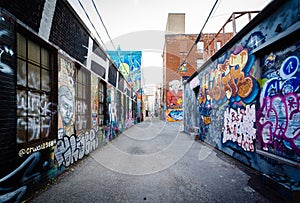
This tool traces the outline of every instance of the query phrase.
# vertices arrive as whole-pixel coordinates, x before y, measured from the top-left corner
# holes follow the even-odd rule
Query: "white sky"
[[[201,29],[209,13],[215,2],[215,0],[94,0],[99,11],[112,39],[128,33],[149,30],[154,30],[163,31],[165,30],[168,13],[186,13],[186,34],[197,34]],[[204,31],[207,32],[218,32],[221,27],[229,17],[232,12],[237,11],[249,11],[260,10],[266,6],[271,0],[219,0],[218,5],[212,17],[209,21]],[[87,11],[96,27],[100,29],[100,34],[104,42],[108,41],[106,34],[103,30],[101,22],[95,12],[91,0],[80,0]],[[86,18],[77,0],[68,0],[82,19],[86,22]]]
[[[143,51],[144,62],[143,67],[151,67],[153,66],[162,67],[162,59],[161,55],[164,43],[164,33],[166,26],[168,13],[185,13],[185,28],[186,34],[198,34],[203,26],[206,19],[216,0],[94,0],[111,38],[113,40],[116,47],[120,46],[121,50],[139,50]],[[233,12],[242,11],[252,11],[261,10],[272,0],[219,0],[211,18],[204,29],[204,33],[217,33]],[[94,8],[91,0],[68,0],[78,14],[101,44],[101,41],[96,34],[79,3],[79,1],[82,3],[98,32],[102,40],[106,45],[109,50],[114,50],[98,16]],[[149,82],[154,79],[148,79]]]

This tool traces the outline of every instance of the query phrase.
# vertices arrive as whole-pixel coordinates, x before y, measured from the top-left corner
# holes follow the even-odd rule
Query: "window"
[[[197,59],[197,68],[200,68],[201,67],[203,63],[203,59]]]
[[[90,72],[89,72],[85,69],[79,66],[76,70],[76,124],[75,126],[76,130],[80,130],[89,129],[91,125],[90,118]]]
[[[17,85],[16,89],[17,93],[17,131],[16,140],[18,144],[25,144],[50,139],[56,136],[56,134],[51,132],[52,127],[52,121],[54,120],[54,116],[52,107],[53,99],[51,90],[52,90],[53,83],[51,61],[51,55],[49,50],[17,32]]]
[[[117,92],[118,98],[117,105],[118,103],[117,108],[117,113],[118,111],[117,115],[118,119],[118,122],[122,123],[122,107],[123,109],[122,102],[122,93],[118,91]]]
[[[106,91],[106,86],[105,82],[104,82],[101,80],[99,80],[99,94],[98,92],[99,100],[98,113],[99,121],[99,125],[101,126],[105,125],[105,116],[106,112],[105,108],[106,100],[105,102],[106,95],[105,97]]]
[[[203,52],[204,48],[204,42],[203,41],[199,41],[197,44],[197,51],[198,53]]]

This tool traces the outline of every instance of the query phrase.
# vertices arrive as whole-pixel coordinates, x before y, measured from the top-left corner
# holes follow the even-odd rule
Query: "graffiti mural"
[[[98,126],[99,122],[98,121],[98,107],[99,103],[98,92],[99,92],[98,87],[98,78],[92,74],[91,77],[91,112],[92,126],[94,127]]]
[[[119,50],[117,51],[107,51],[107,52],[115,63],[124,77],[130,84],[133,88],[136,91],[141,88],[141,62],[142,52],[140,51],[123,51]]]
[[[252,106],[247,105],[245,109],[243,108],[238,108],[237,111],[233,109],[229,108],[228,107],[224,113],[224,129],[222,142],[225,143],[228,141],[236,142],[238,145],[242,147],[245,151],[249,151],[253,152],[254,150],[254,144],[256,137],[256,128],[254,128],[255,124],[255,105],[250,105]]]
[[[73,63],[64,59],[65,58],[60,58],[60,69],[58,75],[58,116],[59,114],[58,121],[58,128],[63,130],[64,131],[66,135],[70,136],[74,134],[75,112],[75,86],[74,79],[75,67]]]
[[[183,116],[182,112],[183,112],[182,108],[183,104],[183,94],[181,82],[178,80],[173,80],[169,82],[169,87],[167,91],[166,106],[167,104],[166,116],[166,120],[169,122],[174,122],[181,121],[183,120]]]
[[[69,136],[64,135],[62,131],[61,133],[60,131],[56,146],[54,150],[55,157],[57,161],[58,165],[58,168],[62,166],[67,167],[74,163],[83,158],[84,155],[87,155],[98,147],[98,133],[99,129],[96,127],[97,128],[93,128],[89,131],[79,133],[77,136],[73,135]]]
[[[106,120],[106,124],[104,128],[105,132],[106,140],[107,142],[115,138],[120,132],[119,126],[117,120],[117,105],[119,104],[115,103],[118,101],[116,91],[118,91],[111,86],[109,84],[107,87],[107,96],[106,101],[108,105],[108,110],[107,115],[108,113],[108,119]]]
[[[271,53],[265,57],[263,68],[264,73],[262,79],[262,89],[260,97],[260,108],[257,113],[258,133],[260,140],[260,146],[263,150],[296,160],[300,161],[300,85],[300,78],[299,57],[300,43],[297,43],[296,45],[288,49],[275,53]]]
[[[194,81],[192,84],[184,86],[184,100],[189,102],[184,102],[184,108],[183,115],[185,119],[183,119],[184,125],[184,129],[186,132],[190,132],[194,127],[198,127],[199,123],[199,117],[198,106],[197,97],[198,93],[199,81],[197,77],[196,78],[197,81],[193,80]]]
[[[166,112],[166,120],[169,122],[175,122],[182,121],[183,119],[183,113],[182,109],[167,109]]]
[[[170,108],[177,108],[182,106],[182,101],[183,103],[182,97],[183,93],[182,92],[181,82],[178,80],[174,80],[169,82],[169,90],[167,90],[167,107]]]
[[[53,166],[53,159],[46,159],[41,152],[34,152],[27,157],[24,162],[23,162],[13,171],[4,177],[0,179],[0,202],[21,202],[23,197],[27,191],[32,185],[36,185],[40,184],[41,179],[46,177],[41,176],[44,174],[51,174],[50,171]],[[47,177],[50,178],[52,177]]]
[[[12,67],[6,62],[8,57],[8,59],[11,58],[14,54],[14,52],[12,48],[13,45],[6,44],[8,43],[2,38],[7,37],[5,38],[10,37],[11,33],[12,34],[10,30],[4,28],[8,25],[5,18],[1,16],[0,17],[0,27],[4,29],[0,29],[0,72],[5,73],[3,74],[13,75],[13,72],[14,74]],[[13,40],[9,40],[12,42],[13,42]]]
[[[25,91],[18,91],[17,98],[17,109],[18,115],[17,124],[19,132],[17,138],[17,142],[20,143],[26,142],[26,137],[22,136],[22,132],[26,132],[27,129],[28,137],[28,141],[36,140],[41,138],[45,138],[49,137],[49,135],[51,128],[52,118],[52,114],[56,114],[52,109],[52,104],[49,100],[49,97],[45,94],[41,95],[30,91],[28,93]]]
[[[226,104],[236,106],[240,106],[244,104],[247,104],[253,101],[258,93],[259,87],[257,82],[254,76],[256,68],[253,66],[254,61],[254,57],[248,55],[248,50],[238,46],[233,50],[228,53],[228,59],[225,54],[225,59],[222,63],[222,57],[220,60],[221,63],[216,62],[212,64],[210,69],[199,75],[200,85],[200,93],[199,100],[200,104],[204,104],[206,106],[210,106],[214,107],[219,106]]]
[[[255,48],[254,43],[258,45],[264,41],[263,34],[256,32],[249,35],[246,41],[234,46],[215,61],[207,68],[198,74],[199,87],[199,91],[197,96],[198,102],[200,138],[207,139],[213,144],[216,144],[221,147],[219,140],[222,139],[222,144],[224,144],[229,140],[242,147],[243,150],[254,152],[254,143],[256,139],[255,132],[255,104],[259,89],[259,84],[257,80],[259,76],[255,63],[255,59],[253,55],[249,54],[251,50]],[[193,85],[194,82],[189,85]]]

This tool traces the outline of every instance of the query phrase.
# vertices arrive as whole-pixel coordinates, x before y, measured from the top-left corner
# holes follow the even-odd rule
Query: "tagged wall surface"
[[[121,75],[117,68],[109,59],[97,41],[90,36],[89,32],[72,9],[67,1],[34,1],[28,2],[28,9],[19,9],[25,6],[23,1],[10,1],[2,0],[0,4],[1,8],[0,17],[0,132],[0,202],[19,202],[23,201],[69,167],[82,159],[100,146],[114,138],[127,128],[131,127],[136,121],[136,98],[135,93],[129,84]],[[42,21],[44,26],[39,26]],[[45,5],[49,6],[43,10]],[[47,30],[45,26],[50,26]]]
[[[270,4],[251,22],[219,51],[212,58],[212,62],[206,64],[198,70],[199,74],[195,77],[190,79],[184,88],[184,94],[186,98],[184,104],[184,118],[194,122],[184,122],[186,133],[192,128],[198,127],[200,138],[237,159],[271,177],[277,182],[284,185],[291,190],[299,190],[300,173],[298,168],[300,155],[299,151],[300,143],[299,100],[300,86],[299,75],[300,71],[299,62],[299,24],[297,16],[299,12],[298,6],[298,0],[292,0],[284,2],[277,1]],[[196,103],[197,113],[190,111]]]

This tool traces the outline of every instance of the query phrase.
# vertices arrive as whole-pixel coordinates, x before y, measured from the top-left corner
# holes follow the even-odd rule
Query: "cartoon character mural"
[[[106,51],[115,63],[124,77],[129,83],[133,88],[135,92],[136,91],[141,88],[141,62],[142,52],[140,51],[122,51],[120,50],[116,51]]]
[[[181,82],[178,80],[173,80],[169,82],[169,89],[167,91],[167,107],[170,108],[175,108],[182,107],[182,101],[183,103],[182,96],[182,89]]]
[[[183,120],[183,116],[182,112],[183,112],[182,108],[183,102],[183,94],[181,82],[178,80],[173,80],[169,82],[169,87],[167,91],[167,100],[166,102],[167,106],[166,115],[166,120],[170,122],[174,122],[181,121]]]

